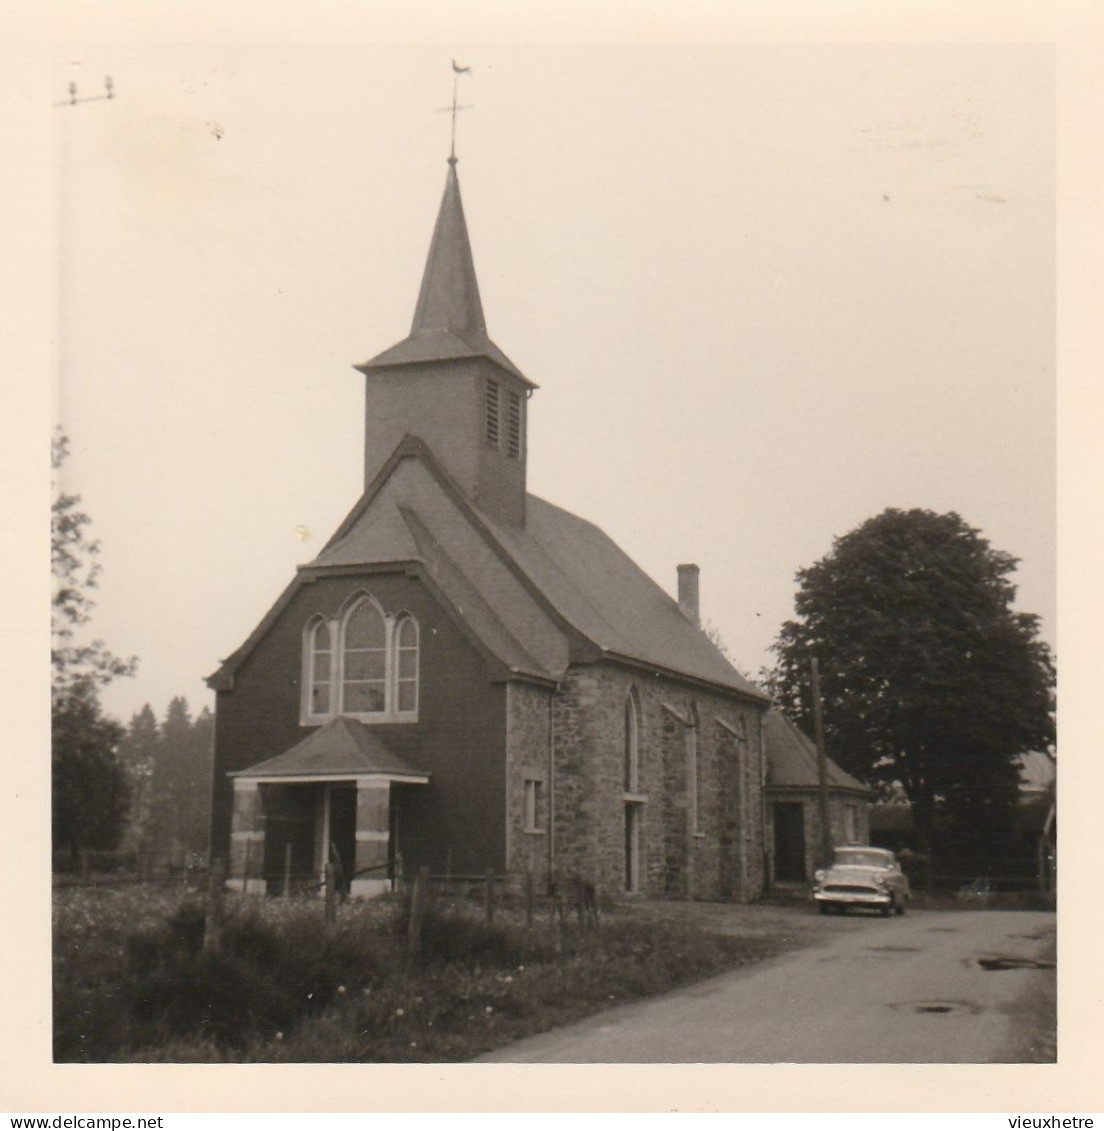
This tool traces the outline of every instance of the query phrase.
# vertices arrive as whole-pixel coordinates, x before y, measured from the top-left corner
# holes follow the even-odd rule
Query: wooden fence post
[[[206,902],[205,928],[203,946],[205,951],[216,952],[220,949],[226,872],[225,865],[221,859],[217,859],[213,862],[209,875]]]
[[[80,849],[80,871],[82,884],[89,884],[90,874],[89,852],[87,848]]]
[[[492,925],[494,920],[494,874],[492,869],[488,869],[486,873],[485,886],[485,917],[487,925]]]
[[[325,923],[332,924],[336,919],[336,893],[335,870],[332,862],[327,862],[325,866]]]
[[[283,880],[283,897],[288,898],[291,892],[291,876],[292,846],[290,841],[285,844]]]
[[[420,956],[422,927],[428,895],[429,870],[426,865],[419,868],[414,882],[408,926],[408,963],[415,964]]]
[[[531,872],[527,870],[524,875],[524,892],[525,914],[526,930],[531,929],[533,925],[533,915],[534,889],[533,876]]]

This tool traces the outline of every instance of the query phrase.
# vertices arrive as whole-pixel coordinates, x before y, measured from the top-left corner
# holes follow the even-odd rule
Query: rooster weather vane
[[[453,98],[451,107],[439,108],[438,112],[451,112],[451,139],[449,163],[454,165],[457,161],[456,152],[456,118],[459,111],[471,109],[472,105],[459,105],[458,100],[458,82],[461,75],[472,75],[472,68],[468,66],[459,66],[454,58],[451,63],[454,74]]]

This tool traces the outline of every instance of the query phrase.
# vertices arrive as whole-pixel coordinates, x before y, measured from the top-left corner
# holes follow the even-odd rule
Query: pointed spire
[[[450,157],[446,184],[432,238],[413,321],[411,335],[434,330],[449,330],[463,337],[471,334],[486,335],[486,328],[463,209],[456,169],[457,158]]]
[[[429,362],[480,356],[488,358],[529,385],[535,387],[490,339],[487,332],[460,193],[455,156],[450,156],[446,183],[432,238],[409,336],[401,342],[357,367],[361,371],[419,362]]]

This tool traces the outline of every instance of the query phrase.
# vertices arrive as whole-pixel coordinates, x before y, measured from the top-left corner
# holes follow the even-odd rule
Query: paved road
[[[610,1010],[579,1023],[511,1045],[480,1058],[484,1061],[566,1063],[973,1063],[1023,1059],[1016,1049],[1016,1028],[1025,996],[1043,994],[1055,970],[1023,968],[985,969],[980,960],[999,958],[1052,961],[1055,916],[1045,912],[918,912],[889,920],[848,915],[848,930],[828,932],[818,944],[749,969],[730,973],[652,1000]]]

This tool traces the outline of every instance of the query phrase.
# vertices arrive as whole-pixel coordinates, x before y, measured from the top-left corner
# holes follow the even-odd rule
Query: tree
[[[124,729],[101,713],[97,690],[119,677],[133,674],[137,661],[117,657],[98,640],[81,644],[77,632],[90,621],[94,602],[88,592],[97,585],[99,543],[88,537],[89,516],[79,509],[80,497],[61,491],[56,480],[68,451],[67,437],[58,429],[53,440],[52,460],[55,476],[51,529],[51,557],[54,586],[51,615],[52,705],[52,787],[53,845],[68,850],[73,863],[82,848],[113,848],[119,841],[126,813],[127,785],[116,751]]]
[[[797,574],[796,619],[784,624],[774,648],[778,661],[769,685],[789,715],[807,726],[811,717],[808,680],[809,659],[818,657],[829,754],[847,770],[874,785],[902,787],[912,804],[924,848],[931,854],[955,841],[958,855],[998,845],[1018,789],[1017,756],[1031,749],[1045,749],[1054,742],[1054,666],[1048,646],[1038,639],[1038,617],[1012,610],[1016,590],[1009,578],[1018,563],[1013,556],[995,549],[955,513],[888,509],[837,540],[828,556]]]
[[[93,691],[86,686],[78,685],[54,702],[52,714],[52,823],[54,848],[68,851],[72,866],[83,849],[113,849],[118,844],[127,814],[128,790],[123,769],[116,756],[116,749],[124,731],[118,723],[103,716]]]
[[[68,453],[68,439],[59,428],[52,441],[52,464],[55,474],[51,530],[51,562],[54,585],[53,590],[51,626],[52,693],[55,700],[79,686],[82,695],[119,677],[132,675],[136,668],[136,658],[122,659],[110,652],[100,640],[82,644],[77,642],[77,630],[90,621],[95,602],[88,592],[97,587],[100,569],[97,559],[100,549],[99,542],[88,537],[89,516],[79,509],[80,496],[61,491],[58,483],[59,473]]]
[[[185,697],[173,697],[160,729],[153,774],[153,808],[159,846],[172,854],[186,853],[200,855],[207,850],[213,746],[213,714],[205,707],[192,721]]]
[[[157,720],[148,702],[141,710],[133,715],[126,732],[119,746],[118,755],[125,774],[130,795],[130,807],[126,823],[125,846],[134,851],[145,851],[149,847],[153,833],[152,810],[152,788],[154,768],[158,752],[159,736]]]

